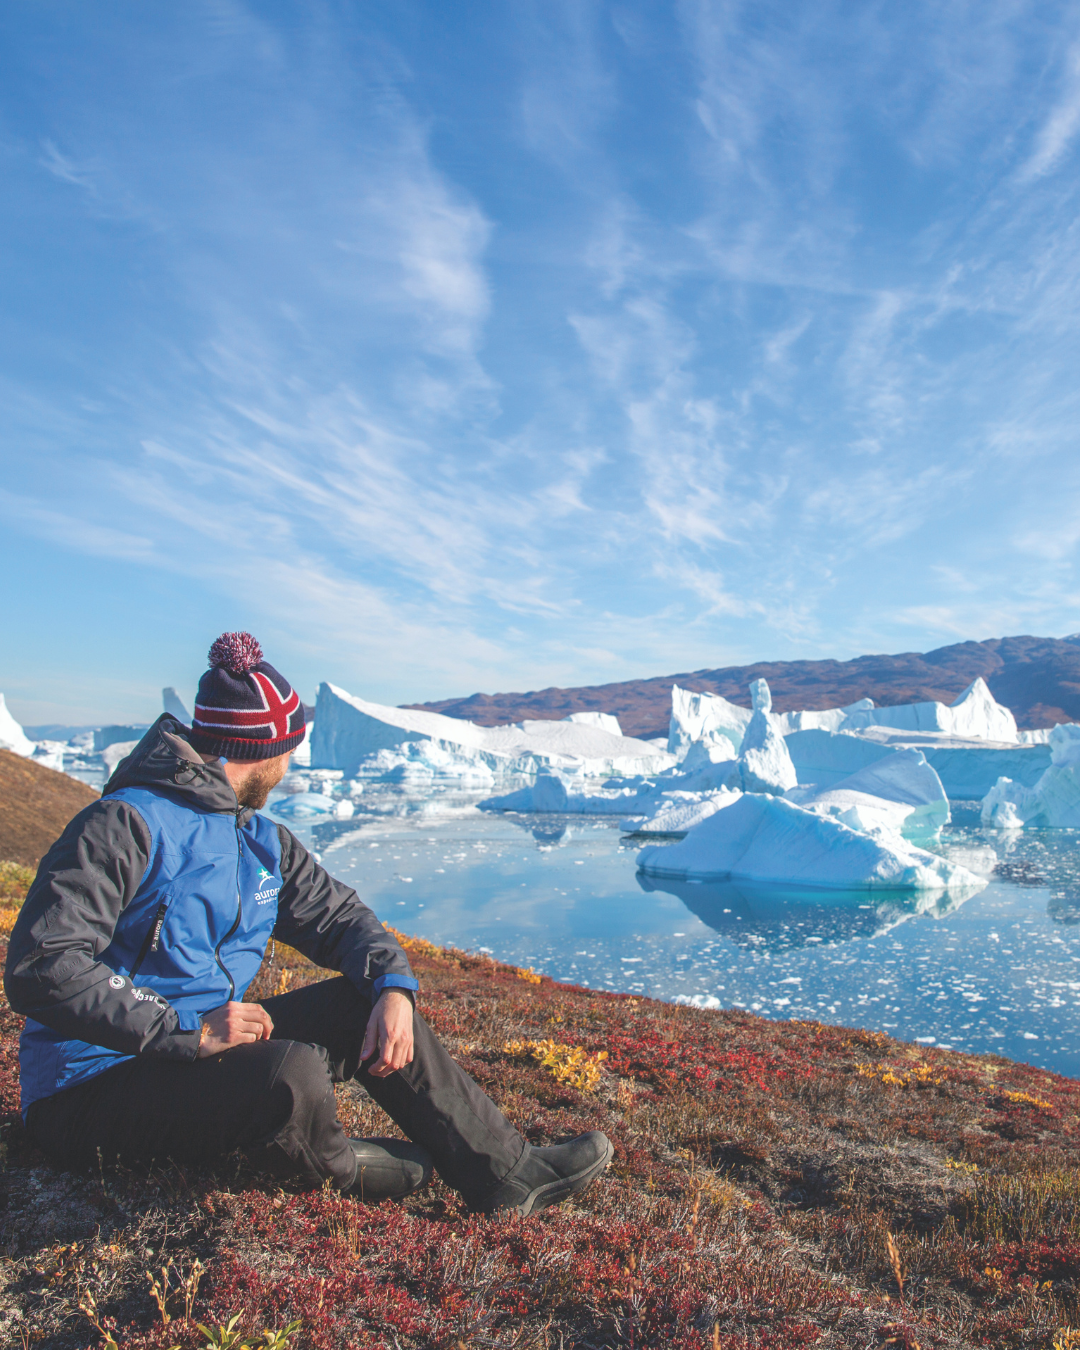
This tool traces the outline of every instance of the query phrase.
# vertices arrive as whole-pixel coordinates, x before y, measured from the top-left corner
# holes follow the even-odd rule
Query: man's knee
[[[333,1081],[327,1052],[322,1046],[292,1041],[271,1041],[263,1044],[273,1047],[277,1065],[269,1086],[270,1095],[289,1107],[291,1115],[308,1113],[333,1099]]]

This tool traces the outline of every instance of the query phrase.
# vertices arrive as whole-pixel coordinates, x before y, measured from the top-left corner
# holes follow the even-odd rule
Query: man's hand
[[[365,1061],[379,1050],[379,1056],[367,1069],[373,1076],[386,1077],[413,1061],[413,1007],[410,999],[399,990],[387,989],[379,998],[375,1004],[368,1022],[361,1052],[361,1062]]]
[[[239,1045],[269,1038],[273,1029],[273,1022],[261,1004],[253,1003],[230,1002],[207,1013],[202,1019],[203,1025],[208,1029],[199,1046],[198,1058],[206,1058],[231,1049]]]

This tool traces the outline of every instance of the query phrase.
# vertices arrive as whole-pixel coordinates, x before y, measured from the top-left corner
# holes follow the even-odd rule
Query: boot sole
[[[608,1139],[603,1155],[581,1172],[535,1188],[520,1205],[505,1208],[494,1213],[513,1214],[523,1218],[527,1217],[537,1208],[560,1202],[589,1183],[607,1167],[613,1157],[614,1147]]]

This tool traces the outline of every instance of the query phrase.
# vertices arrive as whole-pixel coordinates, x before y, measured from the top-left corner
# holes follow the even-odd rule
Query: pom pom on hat
[[[244,674],[251,670],[263,660],[263,653],[259,642],[248,632],[228,632],[221,635],[212,645],[208,654],[208,661],[211,668],[223,667],[235,674]]]

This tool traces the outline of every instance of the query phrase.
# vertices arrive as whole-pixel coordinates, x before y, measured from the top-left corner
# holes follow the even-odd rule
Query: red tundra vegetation
[[[403,1204],[366,1207],[328,1191],[294,1193],[250,1174],[239,1156],[215,1175],[173,1167],[81,1177],[55,1174],[25,1141],[18,1115],[16,1045],[21,1019],[0,1008],[0,1107],[6,1159],[0,1178],[0,1337],[4,1344],[62,1350],[290,1346],[311,1350],[654,1347],[786,1350],[790,1347],[1080,1347],[1080,1083],[995,1057],[929,1050],[817,1022],[771,1022],[739,1011],[711,1012],[566,986],[490,959],[405,939],[422,985],[421,1010],[461,1060],[534,1143],[550,1142],[599,1127],[616,1143],[615,1162],[600,1182],[565,1204],[522,1221],[472,1217],[439,1181]],[[326,974],[280,946],[252,989],[253,998],[323,978]],[[351,1085],[340,1088],[341,1113],[354,1133],[388,1133],[388,1121]]]

